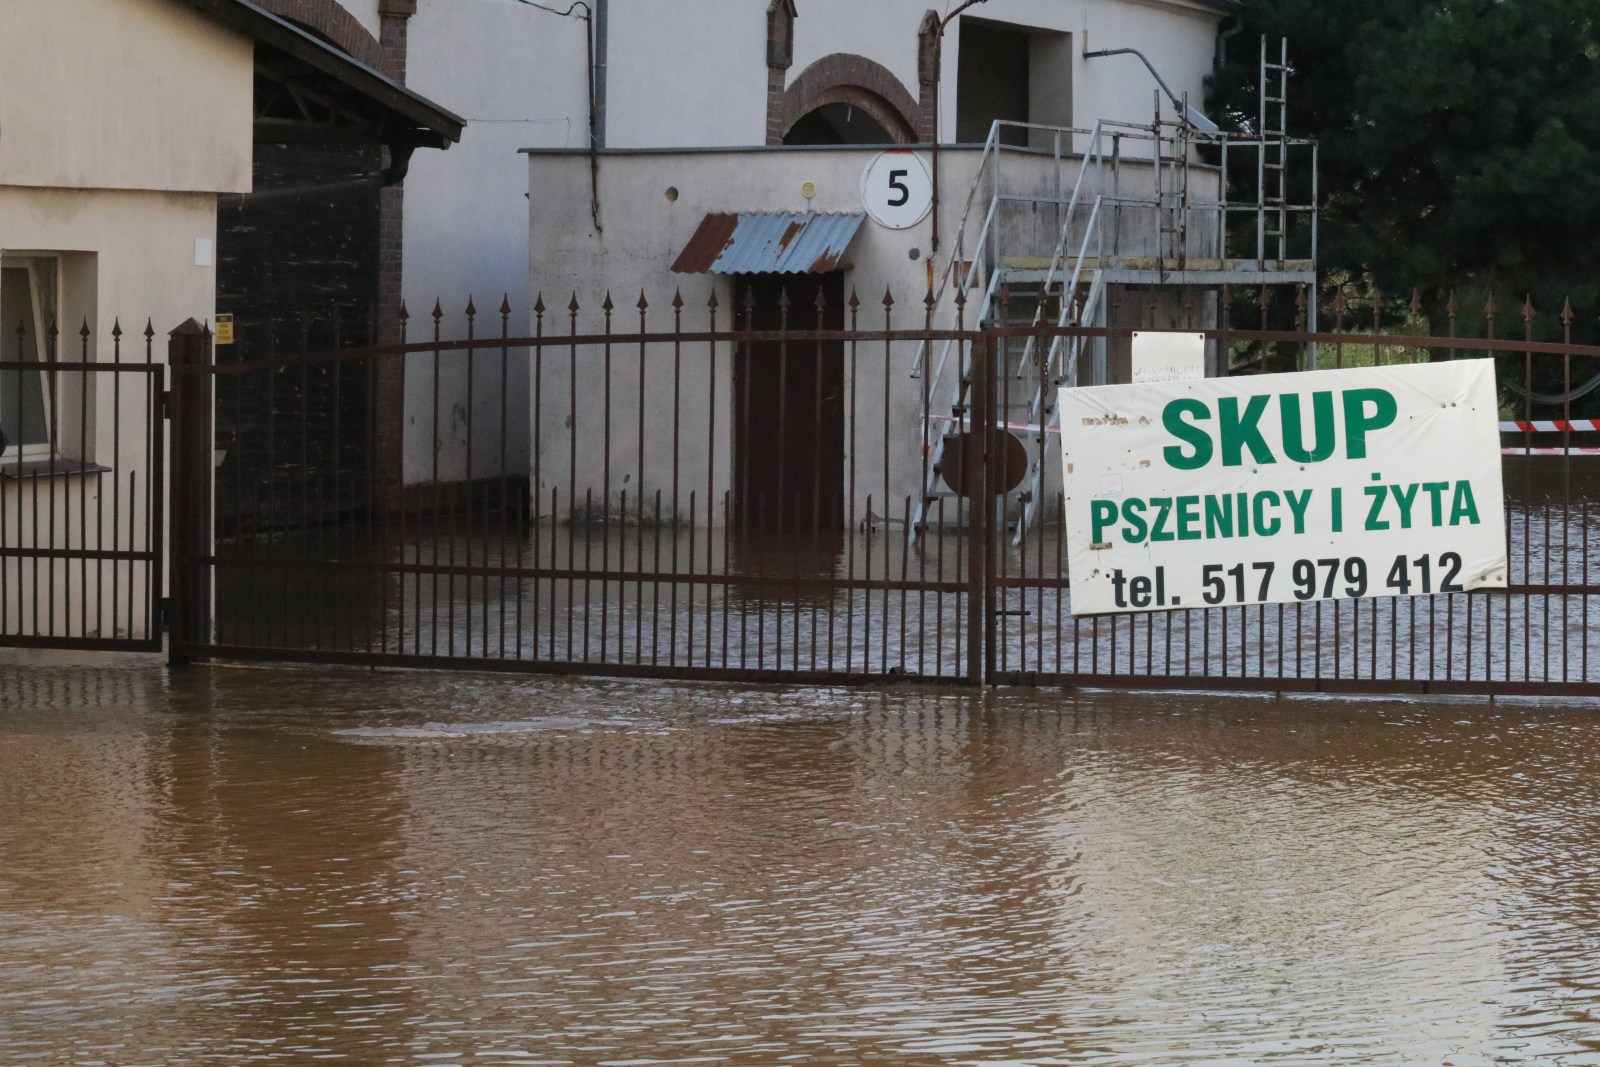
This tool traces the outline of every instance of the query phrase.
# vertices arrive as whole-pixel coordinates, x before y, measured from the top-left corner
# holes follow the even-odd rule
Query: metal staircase
[[[1224,285],[1302,285],[1315,283],[1316,208],[1290,202],[1287,177],[1291,149],[1307,148],[1316,167],[1316,144],[1286,136],[1287,51],[1271,63],[1262,40],[1260,125],[1248,135],[1201,131],[1185,122],[1160,119],[1144,124],[1101,120],[1091,131],[996,121],[989,132],[934,299],[936,308],[957,328],[1032,325],[1019,353],[1009,353],[995,395],[1007,399],[1002,421],[1029,444],[1030,469],[1006,515],[1019,539],[1036,519],[1046,491],[1053,451],[1046,443],[1059,428],[1055,397],[1059,386],[1106,384],[1109,380],[1106,340],[1043,331],[1042,327],[1106,326],[1110,286],[1127,285],[1213,291]],[[928,393],[949,398],[924,414],[921,445],[930,462],[909,533],[920,538],[934,500],[955,494],[944,485],[941,468],[947,438],[969,428],[973,352],[953,340],[920,347],[912,376],[929,375]],[[1023,208],[1035,214],[1052,207],[1060,215],[1049,256],[1030,257],[1008,222]],[[1255,156],[1255,197],[1230,201],[1228,167],[1242,152]],[[1054,191],[1011,178],[1030,158],[1058,175]],[[1054,153],[1002,148],[1002,130],[1024,128],[1031,142],[1053,139]],[[1308,219],[1309,258],[1289,260],[1291,224]],[[1073,154],[1080,154],[1069,195],[1058,177]],[[1234,244],[1246,247],[1251,258],[1229,258]],[[1199,162],[1201,143],[1221,165]],[[1252,216],[1254,224],[1230,236],[1243,218]],[[1195,181],[1197,173],[1209,173],[1210,188]]]

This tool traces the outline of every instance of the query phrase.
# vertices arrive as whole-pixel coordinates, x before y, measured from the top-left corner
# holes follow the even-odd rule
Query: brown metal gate
[[[575,302],[560,315],[538,306],[534,336],[512,336],[506,305],[488,332],[471,306],[458,336],[446,337],[443,310],[435,309],[428,340],[389,347],[293,355],[243,364],[176,364],[179,435],[197,453],[214,398],[221,463],[213,474],[183,463],[174,492],[175,656],[762,681],[980,681],[982,624],[968,610],[983,572],[972,507],[954,494],[935,502],[917,539],[907,531],[930,454],[911,447],[931,400],[907,371],[920,345],[945,338],[965,348],[983,338],[963,330],[898,329],[891,300],[868,315],[859,302],[828,308],[825,287],[801,313],[783,302],[758,314],[753,295],[730,316],[715,300],[693,310],[674,300],[668,329],[653,329],[644,299],[624,313],[608,299],[587,324]],[[428,400],[406,411],[383,410],[376,383],[391,365],[403,363],[410,393]],[[841,439],[809,456],[739,454],[740,449],[805,448],[799,426],[828,424]],[[176,517],[215,514],[215,539]]]
[[[1595,479],[1570,430],[1521,440],[1522,455],[1507,456],[1513,587],[1506,591],[1073,618],[1064,560],[1060,492],[1017,478],[1002,450],[1053,463],[1050,436],[1020,417],[1012,357],[1018,337],[1119,338],[1128,331],[1068,328],[934,329],[926,307],[910,329],[899,324],[891,298],[870,310],[852,296],[836,329],[837,309],[733,309],[672,301],[665,326],[643,297],[624,312],[608,298],[595,315],[536,306],[532,336],[512,336],[508,305],[487,326],[469,303],[463,329],[450,337],[437,306],[424,341],[230,364],[175,360],[175,448],[207,460],[175,464],[173,656],[811,683],[918,682],[1379,692],[1589,694],[1600,681],[1600,564],[1595,563]],[[1573,382],[1573,361],[1600,358],[1600,347],[1372,334],[1209,330],[1220,346],[1274,346],[1285,369],[1306,363],[1315,344],[1323,367],[1371,360],[1493,356]],[[782,431],[800,421],[842,422],[843,453],[804,463],[734,453],[766,437],[739,422],[771,408]],[[968,383],[954,405],[915,371],[927,346],[950,343]],[[828,392],[829,375],[772,372],[763,407],[738,394],[767,363],[839,360],[842,394]],[[378,383],[403,365],[412,407],[386,408]],[[931,442],[949,432],[967,445],[940,453]],[[213,403],[221,465],[209,468]],[[968,457],[946,480],[929,466]]]

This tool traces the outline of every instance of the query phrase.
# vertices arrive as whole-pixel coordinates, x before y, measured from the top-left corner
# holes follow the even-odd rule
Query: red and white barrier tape
[[[1600,431],[1600,420],[1572,420],[1560,422],[1502,422],[1499,429],[1504,433],[1535,432],[1563,432],[1564,427],[1573,432]],[[1503,455],[1530,456],[1600,456],[1600,447],[1578,447],[1566,448],[1556,447],[1522,448],[1505,447],[1501,450]],[[1038,434],[1039,430],[1038,424],[1020,422],[1008,422],[1003,424],[1003,428],[1014,432]],[[955,416],[929,415],[931,421],[960,422]],[[1059,426],[1046,426],[1044,432],[1048,434],[1059,435]]]
[[[1581,432],[1600,431],[1600,420],[1575,420],[1564,420],[1506,421],[1498,424],[1502,433],[1536,432],[1540,433]]]

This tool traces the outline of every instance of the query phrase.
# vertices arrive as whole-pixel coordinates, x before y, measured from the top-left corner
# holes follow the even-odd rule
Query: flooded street
[[[171,674],[155,659],[22,663],[0,659],[0,1063],[89,1064],[1171,1064],[1600,1064],[1600,705],[1285,700],[1221,695],[793,689],[336,670],[197,667]]]

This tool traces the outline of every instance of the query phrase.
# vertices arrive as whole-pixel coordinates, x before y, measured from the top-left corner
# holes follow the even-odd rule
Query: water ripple
[[[0,668],[0,1062],[206,1065],[290,1062],[569,1064],[1374,1064],[1600,1063],[1600,718],[1585,710],[1442,703],[1278,701],[1222,696],[806,690],[329,671],[192,669]]]

